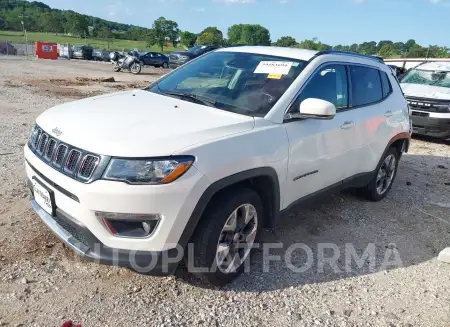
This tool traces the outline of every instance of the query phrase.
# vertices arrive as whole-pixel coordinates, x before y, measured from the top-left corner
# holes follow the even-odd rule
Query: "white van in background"
[[[427,62],[409,70],[401,79],[401,86],[410,107],[412,116],[413,133],[444,139],[450,138],[450,62]]]

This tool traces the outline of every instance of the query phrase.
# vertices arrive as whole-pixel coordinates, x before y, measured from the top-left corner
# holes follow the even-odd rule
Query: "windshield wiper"
[[[196,101],[198,103],[216,108],[216,101],[211,99],[206,98],[198,95],[182,92],[170,91],[163,90],[159,88],[159,85],[158,88],[161,93],[162,94],[166,95],[170,95],[182,97],[192,99]]]

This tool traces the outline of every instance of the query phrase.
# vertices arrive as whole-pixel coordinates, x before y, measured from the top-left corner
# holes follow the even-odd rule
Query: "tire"
[[[118,72],[122,69],[117,65],[113,65],[113,68],[114,72]]]
[[[222,286],[230,282],[241,274],[255,249],[241,249],[240,257],[244,258],[238,267],[227,272],[226,262],[229,269],[233,261],[229,258],[236,249],[231,249],[236,243],[236,238],[242,238],[242,241],[237,241],[242,247],[250,244],[257,244],[260,238],[264,219],[264,214],[262,202],[258,194],[253,190],[246,188],[234,188],[215,197],[208,206],[201,219],[192,238],[193,244],[193,250],[192,257],[186,258],[188,268],[190,263],[195,268],[213,268],[206,272],[193,272],[196,276],[210,284],[217,286]],[[219,264],[219,243],[220,241],[224,250],[224,244],[232,244],[228,247],[228,251],[222,251],[223,258]],[[251,217],[247,225],[245,223],[245,212],[255,212],[256,216]],[[231,215],[237,213],[235,227],[238,227],[233,231],[233,225]],[[222,229],[230,229],[226,232]],[[235,231],[240,229],[240,233]],[[247,243],[243,239],[250,241]],[[241,229],[244,224],[246,226]],[[230,254],[224,255],[226,252]]]
[[[400,156],[398,149],[392,146],[383,157],[380,162],[378,166],[375,174],[373,178],[366,187],[362,189],[363,194],[366,199],[372,201],[376,202],[384,199],[389,192],[394,182],[397,173]],[[392,157],[396,161],[392,164]],[[380,180],[380,177],[386,179],[383,181]],[[391,169],[395,169],[392,172]],[[384,173],[384,177],[379,175],[383,175]]]
[[[135,62],[130,66],[130,70],[132,74],[136,75],[140,73],[142,68],[142,67],[139,62]]]
[[[165,70],[166,69],[170,67],[169,66],[168,62],[164,62],[162,66]]]

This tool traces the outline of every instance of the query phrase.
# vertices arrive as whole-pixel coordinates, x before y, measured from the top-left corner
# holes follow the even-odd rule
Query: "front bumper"
[[[413,111],[412,120],[413,130],[413,134],[425,135],[437,138],[445,139],[450,138],[450,114],[446,117],[433,117],[431,113]],[[440,115],[445,115],[444,113]]]
[[[70,248],[76,253],[81,256],[97,263],[130,268],[139,272],[162,276],[169,275],[174,273],[183,254],[182,249],[179,250],[176,248],[165,251],[132,251],[110,248],[104,245],[84,226],[62,211],[57,209],[55,217],[53,217],[43,210],[32,197],[30,203],[32,208],[46,225]]]
[[[55,208],[70,217],[83,226],[102,244],[106,247],[119,250],[130,251],[159,252],[167,251],[177,247],[181,237],[190,219],[197,202],[210,183],[195,167],[191,167],[184,175],[175,182],[164,185],[130,185],[125,183],[105,180],[97,180],[91,183],[83,183],[61,173],[36,156],[26,145],[24,149],[26,174],[29,180],[37,179],[43,186],[53,193]],[[96,216],[96,212],[104,212],[134,214],[157,214],[161,216],[161,220],[153,233],[148,237],[143,238],[123,237],[118,237],[111,234]]]

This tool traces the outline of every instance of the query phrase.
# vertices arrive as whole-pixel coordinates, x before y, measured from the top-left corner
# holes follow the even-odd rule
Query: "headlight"
[[[187,56],[180,56],[180,59],[185,60],[189,59],[189,57]]]
[[[181,157],[172,157],[160,159],[126,159],[112,158],[103,176],[103,179],[111,180],[122,181],[132,184],[166,184],[175,180],[181,176],[190,168],[194,161],[194,158],[190,156],[185,156]]]

